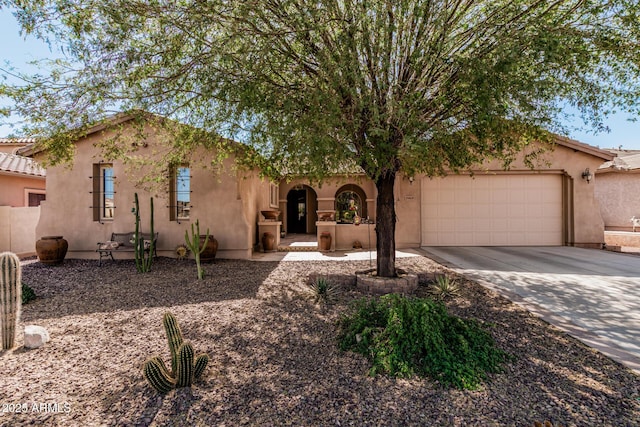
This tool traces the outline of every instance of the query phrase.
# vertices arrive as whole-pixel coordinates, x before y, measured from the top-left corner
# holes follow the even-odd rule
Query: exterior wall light
[[[414,177],[412,176],[411,175],[408,179],[411,186],[412,185],[414,181]]]
[[[593,174],[590,172],[589,168],[586,168],[582,174],[582,178],[586,180],[588,184],[589,183],[590,183],[593,178]]]

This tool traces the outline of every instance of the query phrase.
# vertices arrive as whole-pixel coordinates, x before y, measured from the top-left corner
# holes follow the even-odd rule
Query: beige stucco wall
[[[19,207],[28,206],[27,194],[29,190],[35,190],[35,192],[41,192],[45,190],[45,177],[36,177],[20,176],[13,174],[6,174],[0,171],[0,206],[8,206]]]
[[[201,235],[208,229],[218,241],[218,258],[250,258],[256,241],[255,233],[257,213],[262,208],[262,192],[268,197],[268,183],[259,179],[254,173],[243,173],[235,170],[233,159],[226,159],[221,166],[211,167],[211,154],[202,149],[195,151],[189,160],[191,176],[191,208],[189,220],[171,221],[170,216],[168,185],[161,179],[160,184],[144,189],[137,184],[142,177],[149,174],[149,167],[133,168],[119,160],[113,161],[115,194],[114,198],[115,212],[113,221],[94,221],[91,207],[93,203],[92,186],[93,165],[101,161],[109,162],[94,145],[106,136],[98,132],[76,143],[74,162],[71,166],[56,166],[48,168],[47,185],[48,200],[42,205],[42,213],[36,231],[38,237],[45,235],[63,235],[69,244],[68,258],[98,258],[95,253],[96,243],[108,240],[112,232],[129,232],[135,229],[135,218],[131,211],[135,192],[139,194],[142,230],[148,233],[150,221],[150,198],[154,197],[154,230],[159,233],[157,253],[162,256],[173,256],[175,247],[184,242],[185,231],[190,231],[192,223],[199,219]],[[162,148],[162,142],[152,129],[146,129],[148,146],[139,148],[135,155],[142,157],[154,158]],[[117,254],[121,258],[132,257],[132,254]]]
[[[589,183],[581,176],[587,167],[594,176],[597,169],[606,160],[577,150],[557,144],[553,149],[546,152],[541,156],[534,170],[543,173],[557,173],[563,176],[566,193],[564,199],[566,239],[565,243],[572,246],[591,247],[600,247],[604,242],[604,222],[601,216],[599,203],[595,197],[596,177]],[[528,173],[533,171],[522,161],[527,151],[523,151],[509,167],[509,172],[521,172]],[[487,162],[482,168],[478,168],[477,173],[498,173],[502,171],[501,164],[497,162]]]
[[[18,207],[0,206],[0,252],[10,251],[22,256],[34,255],[35,251],[36,234],[35,231],[40,215],[40,207]]]
[[[632,224],[630,220],[633,216],[640,219],[640,171],[611,172],[601,172],[596,175],[595,188],[595,196],[599,202],[602,217],[607,230],[632,231]]]
[[[594,195],[596,177],[589,183],[581,177],[586,168],[595,171],[605,160],[575,149],[559,145],[541,155],[533,171],[524,161],[525,154],[538,147],[534,145],[517,156],[506,172],[501,161],[486,162],[473,170],[475,174],[520,173],[547,173],[556,174],[562,177],[564,190],[563,199],[564,231],[563,242],[567,245],[587,247],[600,247],[604,242],[604,225],[598,201]],[[397,219],[396,228],[396,248],[400,249],[421,246],[421,183],[423,176],[416,176],[412,182],[405,176],[398,174],[394,189]],[[286,201],[288,192],[295,186],[299,184],[310,186],[317,195],[318,210],[333,210],[336,192],[344,184],[353,183],[361,188],[366,194],[369,218],[375,220],[375,200],[377,195],[374,183],[361,176],[356,178],[339,177],[328,181],[321,185],[310,185],[305,179],[296,179],[288,183],[283,182],[280,186],[280,209],[283,213],[283,223],[286,224]],[[356,229],[348,232],[343,226],[344,232],[336,227],[337,238],[334,244],[338,250],[350,248]],[[361,233],[362,238],[366,238],[366,233]]]
[[[146,169],[134,169],[120,161],[113,161],[115,180],[115,217],[112,221],[94,222],[91,207],[93,203],[92,184],[93,165],[104,160],[95,144],[106,137],[99,132],[77,142],[75,160],[72,166],[57,166],[48,168],[47,185],[48,200],[43,203],[35,238],[45,235],[63,235],[69,243],[68,257],[95,258],[96,243],[108,240],[112,232],[132,232],[135,225],[131,211],[135,191],[139,194],[144,232],[149,228],[149,198],[153,195],[155,204],[155,231],[159,232],[158,251],[160,255],[172,256],[176,246],[184,242],[184,234],[198,218],[202,234],[208,227],[219,243],[218,258],[249,258],[259,242],[259,223],[262,219],[260,211],[273,208],[270,198],[270,183],[255,172],[237,171],[231,157],[215,168],[211,166],[212,155],[203,149],[196,150],[188,161],[191,171],[191,207],[190,220],[170,221],[168,186],[161,184],[146,190],[135,184],[150,172]],[[540,172],[560,175],[563,181],[564,243],[570,245],[599,247],[604,241],[604,223],[600,214],[600,207],[594,195],[595,182],[588,183],[580,177],[585,168],[595,171],[605,160],[578,150],[557,145],[554,151],[546,153],[536,169]],[[287,222],[287,194],[296,186],[307,188],[308,202],[307,233],[319,233],[327,228],[334,231],[334,249],[349,249],[357,239],[367,248],[369,241],[367,230],[371,232],[371,246],[375,247],[375,227],[318,223],[317,210],[334,211],[336,193],[346,184],[355,184],[364,192],[367,211],[363,216],[375,221],[376,188],[373,182],[363,176],[350,177],[338,176],[318,185],[301,178],[280,182],[277,202],[285,230]],[[399,174],[394,188],[396,204],[396,248],[420,247],[422,232],[421,175],[412,181]],[[152,129],[148,129],[147,147],[139,147],[135,154],[141,158],[155,158],[164,146]],[[476,174],[504,173],[502,163],[488,162],[475,170]],[[511,165],[509,173],[532,173],[521,156]]]

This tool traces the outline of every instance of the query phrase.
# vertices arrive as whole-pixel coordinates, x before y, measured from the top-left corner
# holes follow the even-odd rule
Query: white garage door
[[[441,178],[424,178],[422,184],[422,246],[512,246],[535,245],[562,245],[562,183],[560,175],[521,174],[505,175],[477,175],[472,178],[466,175],[454,175]]]

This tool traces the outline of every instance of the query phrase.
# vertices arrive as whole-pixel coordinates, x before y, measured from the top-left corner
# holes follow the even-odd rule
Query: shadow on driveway
[[[640,257],[597,250],[568,247],[429,247],[423,248],[429,257],[467,276],[490,286],[557,326],[562,328],[591,346],[639,371],[640,365]]]

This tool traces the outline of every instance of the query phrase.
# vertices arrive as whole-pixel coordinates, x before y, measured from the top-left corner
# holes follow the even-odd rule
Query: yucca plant
[[[326,305],[334,302],[337,297],[339,293],[339,288],[330,282],[327,278],[323,277],[318,277],[315,281],[309,284],[309,291],[310,297],[314,303],[318,303]]]
[[[434,299],[442,301],[446,299],[459,296],[459,287],[456,280],[445,274],[438,274],[435,278],[437,283],[430,285],[429,290],[430,294],[432,295]]]

